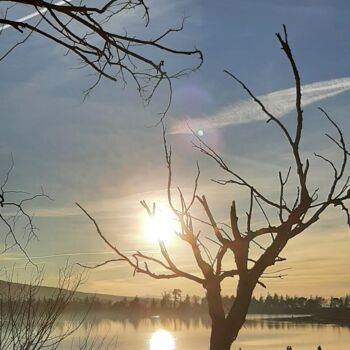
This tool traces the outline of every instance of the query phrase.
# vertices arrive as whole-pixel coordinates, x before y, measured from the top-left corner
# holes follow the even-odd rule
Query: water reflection
[[[161,329],[153,333],[151,337],[149,342],[150,346],[150,350],[174,350],[175,348],[175,342],[174,338],[171,333]]]
[[[209,317],[185,317],[176,319],[168,317],[152,318],[121,318],[116,315],[111,315],[91,313],[74,336],[79,340],[89,335],[99,340],[105,338],[107,343],[114,337],[118,337],[118,345],[117,350],[172,350],[207,349],[211,323]],[[292,345],[293,349],[304,350],[316,349],[318,345],[322,344],[322,349],[333,349],[336,343],[336,350],[349,350],[350,338],[350,327],[343,327],[335,325],[308,323],[301,319],[277,321],[273,315],[262,315],[256,316],[250,315],[241,331],[234,349],[255,350],[278,350],[285,349],[288,344]],[[72,316],[67,314],[67,321],[62,320],[55,331],[63,333],[72,322]],[[69,338],[59,350],[72,350]],[[100,349],[106,350],[106,346]]]

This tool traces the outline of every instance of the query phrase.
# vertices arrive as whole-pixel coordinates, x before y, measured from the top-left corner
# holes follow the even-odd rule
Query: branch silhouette
[[[176,48],[165,44],[168,37],[183,30],[185,19],[184,17],[179,27],[167,29],[155,38],[150,38],[129,34],[126,30],[116,33],[111,28],[113,23],[120,21],[124,15],[136,10],[140,11],[146,28],[150,20],[148,7],[143,0],[117,0],[103,1],[97,6],[86,0],[81,0],[76,4],[71,1],[61,1],[56,3],[39,0],[21,0],[15,1],[1,0],[0,4],[10,4],[0,12],[0,36],[5,34],[5,31],[12,29],[18,33],[18,40],[0,55],[0,61],[4,59],[16,48],[27,41],[31,35],[36,34],[47,39],[64,48],[67,53],[71,53],[77,57],[80,62],[79,68],[88,68],[94,75],[94,81],[84,92],[84,98],[104,79],[121,82],[125,86],[130,80],[134,82],[139,93],[146,103],[150,101],[162,82],[167,82],[169,89],[169,100],[164,112],[168,111],[171,101],[171,81],[175,79],[188,74],[201,66],[203,59],[202,52],[195,48],[189,50]],[[194,56],[198,58],[197,63],[176,71],[171,71],[171,67],[166,67],[166,61],[169,56]],[[31,14],[19,19],[16,16],[18,10],[28,9]]]

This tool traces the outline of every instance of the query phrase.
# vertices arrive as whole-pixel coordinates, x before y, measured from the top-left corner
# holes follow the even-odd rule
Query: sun
[[[174,350],[176,346],[175,345],[175,341],[173,336],[168,332],[164,330],[159,330],[154,333],[153,334],[149,342],[150,346],[150,350]]]
[[[169,209],[163,208],[156,208],[155,214],[152,216],[146,216],[144,222],[144,232],[146,239],[152,242],[156,242],[161,241],[165,243],[169,243],[175,235],[175,233],[178,229],[178,223],[176,219],[174,214]]]

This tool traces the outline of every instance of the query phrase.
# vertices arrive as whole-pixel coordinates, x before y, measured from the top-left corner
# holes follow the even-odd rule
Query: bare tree
[[[166,130],[163,125],[163,136],[166,162],[168,170],[167,192],[169,205],[177,219],[181,228],[177,234],[178,238],[190,247],[198,267],[198,274],[189,273],[179,268],[170,255],[164,242],[159,240],[160,258],[148,255],[141,251],[137,251],[130,256],[122,252],[119,247],[107,239],[96,221],[82,206],[78,205],[93,223],[99,236],[116,254],[117,258],[89,267],[94,268],[115,261],[124,261],[134,269],[134,273],[141,273],[156,279],[170,279],[182,277],[202,285],[205,290],[212,324],[210,343],[210,350],[228,350],[236,338],[245,320],[254,289],[258,284],[266,288],[261,278],[282,278],[284,269],[280,268],[266,273],[267,268],[286,260],[279,255],[290,240],[303,232],[319,220],[321,215],[331,206],[339,207],[344,211],[349,225],[350,218],[348,209],[345,204],[350,197],[350,178],[347,174],[347,166],[349,153],[341,129],[325,110],[320,109],[321,114],[328,120],[336,135],[325,134],[340,154],[340,159],[330,159],[316,152],[314,156],[324,162],[333,173],[329,186],[319,194],[317,188],[312,188],[316,180],[310,177],[310,162],[301,155],[300,145],[303,135],[302,87],[298,69],[289,44],[285,26],[284,32],[275,34],[291,66],[295,82],[296,95],[295,106],[295,131],[289,131],[282,121],[273,115],[245,84],[231,73],[226,71],[248,94],[261,108],[267,117],[267,122],[274,123],[281,132],[290,148],[294,163],[285,174],[278,172],[279,184],[279,193],[278,200],[271,199],[270,194],[265,194],[229,166],[219,154],[199,137],[193,146],[206,156],[214,160],[223,171],[230,176],[228,180],[214,180],[221,185],[236,185],[246,190],[249,199],[245,220],[238,218],[236,200],[232,201],[229,218],[230,225],[218,223],[215,219],[206,197],[197,195],[198,180],[200,173],[199,166],[192,196],[187,201],[181,189],[177,189],[178,198],[174,197],[173,188],[171,147],[167,145]],[[234,302],[226,314],[221,293],[221,285],[225,278],[237,278],[237,284]],[[199,224],[208,226],[213,233],[208,239],[216,244],[215,252],[202,238],[203,234],[198,228]],[[286,186],[292,184],[293,175],[297,184],[294,198],[286,194]],[[191,214],[195,203],[202,209],[205,218],[199,219]],[[143,200],[141,203],[151,217],[156,213],[156,204],[151,207]],[[262,213],[266,220],[266,225],[260,226],[256,219]],[[224,269],[224,259],[231,264],[228,269]],[[164,271],[159,274],[159,267]]]
[[[108,342],[106,337],[99,340],[95,338],[88,329],[86,337],[77,337],[76,333],[85,320],[88,311],[84,314],[70,314],[68,318],[65,313],[74,299],[78,288],[82,281],[82,275],[74,274],[72,268],[68,266],[60,271],[57,285],[49,295],[48,292],[42,293],[41,289],[43,274],[35,273],[28,284],[14,283],[12,273],[8,277],[8,281],[2,281],[0,287],[0,350],[22,349],[33,350],[45,349],[54,350],[63,348],[67,349],[67,343],[71,343],[71,349],[82,350],[115,349],[116,338],[112,337]]]
[[[4,35],[4,31],[11,28],[19,33],[18,40],[0,55],[0,61],[7,57],[15,48],[27,41],[32,34],[37,34],[50,40],[66,49],[68,53],[72,53],[80,60],[82,68],[87,67],[97,76],[92,85],[84,92],[85,96],[104,78],[114,81],[121,80],[125,86],[128,80],[128,76],[134,81],[141,96],[148,102],[162,81],[167,81],[171,91],[171,79],[187,74],[201,65],[202,61],[202,53],[196,48],[189,50],[177,49],[166,44],[166,40],[170,35],[183,29],[183,21],[178,28],[170,28],[154,38],[141,37],[130,34],[126,31],[116,33],[112,31],[112,23],[118,23],[129,11],[136,10],[141,13],[147,27],[149,20],[149,9],[144,0],[115,0],[103,1],[97,5],[95,1],[83,0],[76,1],[66,0],[55,2],[40,0],[0,0],[0,35]],[[168,55],[191,56],[197,56],[199,60],[193,67],[171,72],[165,64]],[[29,11],[29,14],[18,19],[18,14],[23,14],[23,10]]]

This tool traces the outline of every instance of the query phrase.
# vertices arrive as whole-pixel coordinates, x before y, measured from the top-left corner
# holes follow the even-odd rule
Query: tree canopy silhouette
[[[325,173],[316,176],[325,176],[330,183],[328,188],[321,190],[313,187],[316,182],[310,175],[310,161],[302,154],[300,145],[303,138],[308,137],[303,133],[304,117],[302,106],[302,87],[300,75],[289,44],[287,31],[284,25],[284,32],[275,34],[290,64],[295,82],[295,129],[291,132],[282,121],[272,114],[247,85],[230,72],[225,70],[261,108],[267,118],[267,123],[274,123],[283,135],[292,155],[293,163],[285,175],[279,170],[279,195],[277,201],[268,193],[266,194],[229,166],[224,159],[200,137],[194,134],[196,140],[194,147],[211,159],[229,176],[229,180],[214,180],[218,185],[235,185],[246,190],[249,201],[245,219],[238,218],[237,209],[238,204],[233,200],[229,213],[229,225],[220,223],[215,219],[206,197],[198,195],[198,180],[200,173],[199,166],[192,195],[188,200],[178,187],[176,199],[173,188],[172,151],[166,140],[166,129],[163,123],[163,135],[166,165],[168,169],[167,191],[168,203],[180,225],[177,237],[190,247],[198,269],[198,273],[191,273],[179,268],[162,240],[159,241],[160,258],[149,255],[140,250],[131,255],[124,252],[106,237],[95,220],[82,206],[78,205],[93,223],[100,238],[116,253],[117,257],[90,268],[94,268],[115,261],[124,261],[132,267],[135,273],[141,273],[156,279],[186,278],[203,286],[205,290],[212,326],[210,342],[210,350],[229,350],[245,321],[254,290],[258,284],[266,288],[263,278],[282,278],[284,269],[278,268],[271,272],[265,272],[268,268],[285,260],[280,254],[289,241],[303,232],[318,221],[323,213],[332,206],[342,208],[350,226],[350,217],[346,202],[350,197],[350,178],[347,172],[349,152],[346,146],[343,132],[327,112],[320,108],[320,112],[326,119],[337,135],[325,134],[341,155],[334,160],[316,152],[314,156],[329,166],[333,174],[331,178]],[[236,278],[237,282],[234,300],[229,310],[225,313],[221,291],[222,281],[227,278]],[[209,240],[215,243],[215,250],[202,240],[203,235],[197,226],[206,225],[212,232]],[[156,203],[151,206],[142,200],[141,204],[151,217],[156,213]],[[199,219],[191,214],[195,204],[202,208],[203,218]],[[287,194],[286,187],[297,183],[293,198]],[[262,225],[255,219],[262,214],[265,218],[266,224]],[[231,267],[225,270],[228,261]],[[258,250],[251,253],[256,245]]]

